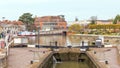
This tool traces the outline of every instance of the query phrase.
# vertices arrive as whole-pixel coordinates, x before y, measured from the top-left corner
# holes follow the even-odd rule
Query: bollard
[[[33,61],[31,59],[30,64],[33,64]]]
[[[94,51],[94,54],[96,54],[96,51]]]
[[[55,48],[57,49],[58,48],[57,45],[57,41],[55,41]]]
[[[43,51],[43,55],[45,52],[46,51]]]
[[[108,64],[108,61],[105,61],[105,64]]]

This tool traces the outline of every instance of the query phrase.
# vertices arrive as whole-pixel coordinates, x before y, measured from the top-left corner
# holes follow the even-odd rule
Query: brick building
[[[60,16],[46,16],[40,17],[36,17],[34,23],[36,26],[40,26],[40,28],[42,31],[46,31],[58,29],[66,29],[67,28],[67,24],[63,15],[58,15]]]

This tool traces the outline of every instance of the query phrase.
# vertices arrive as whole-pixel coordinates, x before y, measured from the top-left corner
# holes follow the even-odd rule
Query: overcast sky
[[[91,16],[97,16],[99,20],[100,19],[108,19],[113,18],[118,14],[120,14],[120,0],[0,0],[0,20],[2,20],[2,17],[5,17],[5,19],[13,20],[17,20],[19,17],[20,16],[24,13],[29,12],[35,16],[35,15],[39,16],[54,15],[65,15],[67,21],[73,21],[76,16],[79,20],[83,20],[90,19]]]

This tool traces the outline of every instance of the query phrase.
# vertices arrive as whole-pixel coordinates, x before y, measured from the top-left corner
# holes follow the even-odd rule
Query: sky
[[[5,19],[12,20],[18,20],[20,15],[21,16],[24,13],[28,13],[28,12],[34,15],[33,16],[33,17],[38,16],[38,17],[52,15],[52,16],[61,15],[65,15],[66,20],[69,21],[74,21],[76,17],[80,20],[86,20],[90,19],[91,16],[97,16],[97,19],[104,19],[104,20],[113,18],[118,14],[120,14],[120,0],[0,0],[0,20],[2,20],[2,17],[5,17]]]

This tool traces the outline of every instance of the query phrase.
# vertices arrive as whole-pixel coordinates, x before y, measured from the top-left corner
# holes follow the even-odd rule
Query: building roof
[[[0,21],[0,24],[8,24],[19,25],[23,25],[23,22],[19,21],[14,21],[6,20],[2,20],[4,21]]]
[[[35,18],[35,22],[66,22],[64,17],[62,15],[60,16],[49,16],[37,17]]]

